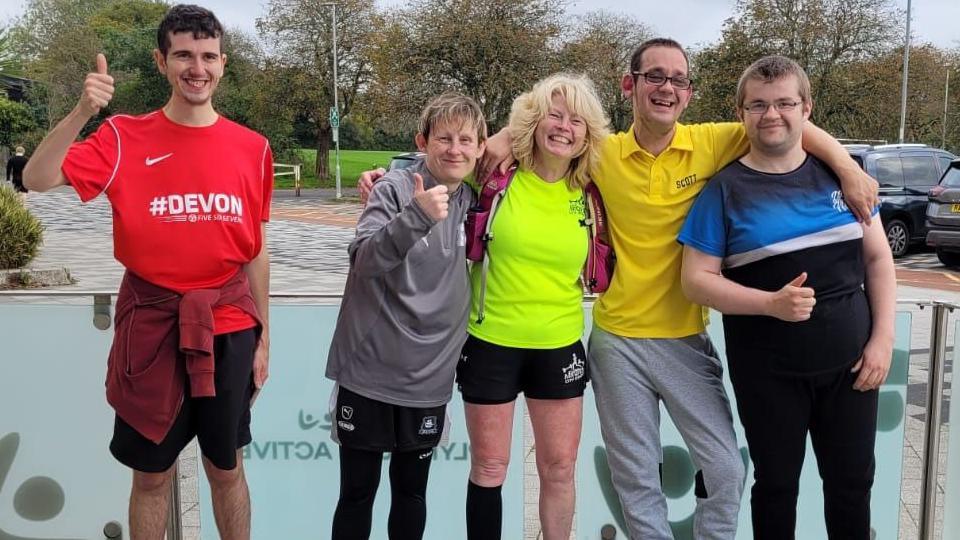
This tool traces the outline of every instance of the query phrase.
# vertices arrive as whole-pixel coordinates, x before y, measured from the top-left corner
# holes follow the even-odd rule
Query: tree
[[[644,41],[652,36],[650,29],[633,16],[596,11],[578,18],[571,32],[573,36],[561,49],[561,66],[566,70],[584,73],[593,80],[606,112],[615,130],[626,130],[633,120],[631,102],[623,96],[620,86],[622,77],[627,71],[633,51]]]
[[[411,123],[430,97],[447,90],[455,90],[477,99],[492,130],[505,124],[514,98],[537,80],[558,68],[557,45],[564,11],[562,0],[414,0],[405,8],[394,13],[382,30],[372,37],[377,45],[373,59],[375,76],[367,97],[377,107],[381,117],[399,117]]]
[[[22,68],[20,58],[16,51],[8,29],[0,27],[0,74],[15,75],[21,73]]]
[[[22,144],[27,136],[36,128],[36,124],[29,108],[25,105],[11,101],[0,95],[0,147],[12,148],[18,144]]]
[[[22,17],[17,19],[11,31],[11,38],[24,59],[27,75],[43,84],[33,90],[32,100],[44,99],[44,115],[50,123],[59,120],[74,106],[80,93],[85,75],[92,69],[96,53],[102,52],[106,55],[111,73],[116,81],[116,93],[107,110],[89,125],[85,132],[94,129],[99,121],[116,109],[131,113],[140,113],[161,106],[169,91],[166,82],[153,64],[151,53],[155,46],[156,28],[168,7],[165,3],[153,0],[30,0]]]
[[[238,28],[226,29],[222,45],[223,51],[227,58],[225,73],[220,81],[214,98],[217,111],[232,120],[248,126],[258,122],[254,112],[254,102],[258,93],[263,85],[269,84],[263,77],[263,66],[266,60],[265,55],[255,37],[247,34]]]
[[[165,78],[156,67],[152,52],[157,47],[156,36],[157,29],[169,6],[163,3],[151,0],[115,0],[90,16],[89,23],[108,61],[110,73],[115,79],[115,95],[109,106],[110,111],[121,111],[128,114],[141,114],[160,108],[167,100],[170,93],[169,86]],[[94,57],[88,59],[88,65],[92,64]],[[84,71],[79,81],[86,75]]]
[[[316,174],[321,178],[329,177],[328,155],[332,142],[332,129],[329,122],[329,109],[334,105],[333,70],[332,9],[313,0],[270,0],[265,17],[257,19],[257,28],[262,38],[266,40],[273,50],[273,72],[283,77],[274,83],[272,95],[289,106],[286,116],[304,115],[315,128],[317,137]],[[341,119],[349,115],[359,92],[370,81],[371,71],[369,60],[370,42],[369,36],[382,25],[372,2],[365,0],[341,0],[337,5],[337,60],[339,103],[339,112]]]
[[[953,104],[953,114],[957,114],[956,88],[960,86],[960,82],[957,78],[955,58],[948,53],[930,44],[922,44],[911,48],[909,65],[910,75],[908,87],[908,105],[905,132],[905,141],[910,142],[923,143],[939,147],[942,141],[944,104],[945,80],[947,71],[953,69],[951,76],[951,85],[954,89],[954,99],[948,102]],[[902,61],[902,48],[893,53]],[[899,97],[899,80],[897,76],[897,96]],[[948,106],[948,127],[950,126],[949,117],[950,106]],[[888,63],[900,64],[889,58]],[[954,150],[958,141],[954,139]]]
[[[51,44],[60,41],[65,35],[74,33],[78,26],[85,26],[92,15],[109,4],[111,0],[28,0],[22,15],[15,19],[11,31],[11,36],[16,48],[24,59],[31,62],[37,60],[49,51]]]
[[[793,58],[807,71],[813,85],[814,121],[828,129],[840,126],[840,118],[849,114],[849,94],[853,89],[849,67],[882,55],[893,48],[902,34],[900,21],[902,17],[891,0],[739,0],[733,17],[726,21],[720,41],[697,54],[693,60],[696,71],[697,96],[691,106],[690,117],[697,121],[733,118],[733,96],[739,75],[751,62],[764,55],[780,54]]]

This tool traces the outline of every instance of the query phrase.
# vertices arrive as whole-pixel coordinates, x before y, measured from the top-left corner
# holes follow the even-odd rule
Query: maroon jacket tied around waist
[[[121,418],[146,438],[158,444],[164,439],[179,412],[188,378],[191,397],[210,397],[215,395],[214,376],[214,307],[231,304],[252,315],[262,327],[245,272],[239,271],[219,289],[198,289],[181,294],[145,281],[128,271],[125,275],[119,291],[115,319],[115,334],[109,357],[106,384],[107,401]]]

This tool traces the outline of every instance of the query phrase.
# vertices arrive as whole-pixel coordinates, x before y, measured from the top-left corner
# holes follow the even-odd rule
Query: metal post
[[[298,198],[301,194],[301,165],[297,164],[298,165],[294,165],[294,175],[295,181],[296,195]]]
[[[100,330],[106,330],[110,328],[112,319],[111,314],[112,304],[111,295],[107,294],[94,294],[94,308],[93,323],[94,327]]]
[[[924,467],[921,480],[920,519],[918,524],[919,540],[934,540],[935,531],[936,497],[938,470],[942,395],[943,393],[944,369],[949,312],[952,311],[952,307],[935,301],[933,305],[928,376],[927,410],[924,437],[924,454],[923,459]]]
[[[904,142],[907,96],[909,66],[910,34],[911,4],[911,0],[907,0],[907,10],[906,31],[902,83],[901,115],[899,133],[899,143],[903,144]]]
[[[338,77],[337,73],[338,65],[336,28],[336,13],[337,4],[332,2],[333,14],[333,27],[332,31],[333,45],[333,71],[334,107],[339,115],[338,96]],[[340,148],[339,141],[339,137],[337,137],[335,143],[335,160],[336,198],[340,199],[342,195],[341,188]]]
[[[945,150],[945,144],[947,128],[948,97],[949,95],[950,68],[948,67],[946,74],[945,92],[944,99],[944,110],[942,126],[942,141],[941,148]]]
[[[172,468],[173,479],[171,488],[170,503],[168,509],[168,516],[166,536],[166,540],[182,540],[181,503],[178,468],[178,464],[176,462]]]

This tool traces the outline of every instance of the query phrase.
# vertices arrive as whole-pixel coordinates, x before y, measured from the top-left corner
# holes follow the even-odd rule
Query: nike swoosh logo
[[[168,153],[168,154],[155,158],[146,157],[145,162],[146,166],[151,166],[159,162],[172,156],[174,153]]]

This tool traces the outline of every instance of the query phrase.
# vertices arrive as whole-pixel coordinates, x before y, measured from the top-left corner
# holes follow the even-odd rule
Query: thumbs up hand
[[[424,190],[423,177],[418,173],[414,173],[414,200],[418,205],[429,217],[435,221],[441,221],[447,217],[448,213],[448,203],[449,197],[447,187],[441,184],[436,185],[428,190]]]
[[[785,321],[792,322],[804,321],[809,319],[816,301],[814,289],[802,286],[808,277],[804,271],[778,291],[771,295],[768,304],[767,315],[772,316]]]
[[[108,73],[107,61],[103,54],[98,54],[96,58],[96,71],[88,74],[84,82],[83,91],[77,106],[80,112],[88,117],[96,116],[100,110],[108,105],[114,94],[114,79]]]

